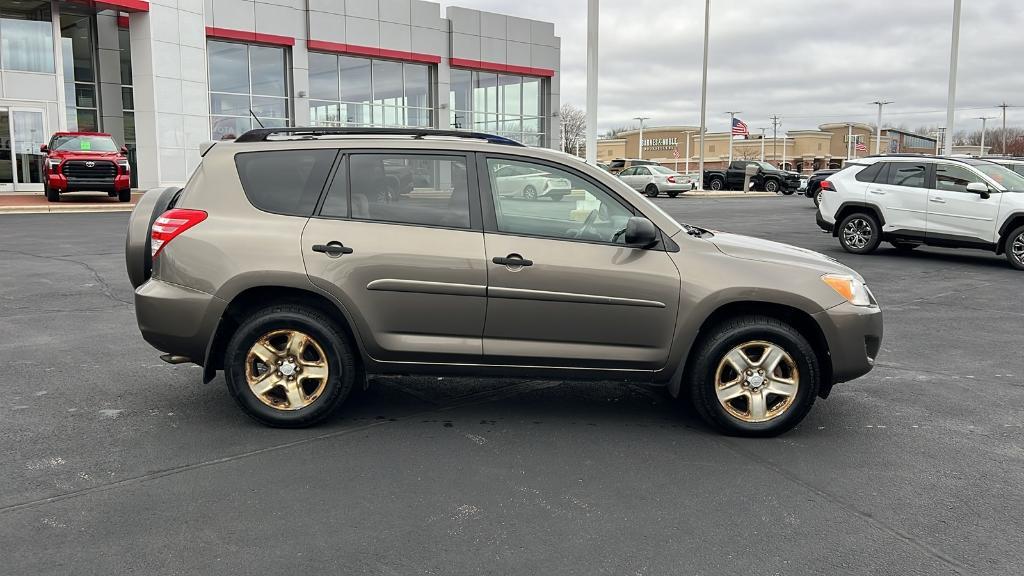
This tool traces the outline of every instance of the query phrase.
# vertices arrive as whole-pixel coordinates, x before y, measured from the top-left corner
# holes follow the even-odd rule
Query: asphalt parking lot
[[[296,431],[265,429],[241,415],[219,378],[202,386],[199,368],[164,365],[137,332],[123,260],[125,214],[0,215],[0,574],[582,574],[783,574],[1020,574],[1024,561],[1024,276],[990,253],[923,248],[906,255],[884,246],[872,256],[851,256],[815,227],[811,202],[802,196],[748,199],[658,199],[664,209],[687,223],[786,242],[830,255],[862,272],[884,309],[886,332],[878,367],[866,377],[837,387],[797,429],[777,439],[747,440],[717,436],[676,406],[657,388],[609,383],[385,378],[323,427]]]

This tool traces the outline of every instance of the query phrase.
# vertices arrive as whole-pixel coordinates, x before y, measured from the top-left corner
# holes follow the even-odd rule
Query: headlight
[[[47,162],[48,167],[51,172],[56,172],[59,168],[60,164],[60,160],[48,159]]]
[[[868,306],[875,305],[876,302],[865,284],[849,275],[835,274],[827,274],[821,277],[823,281],[849,302],[854,305],[861,306]]]
[[[130,165],[128,161],[126,160],[118,160],[117,165],[122,169],[124,173],[129,173],[130,171]]]

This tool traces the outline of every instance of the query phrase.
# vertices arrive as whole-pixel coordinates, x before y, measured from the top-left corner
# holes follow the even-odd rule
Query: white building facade
[[[105,131],[130,149],[139,188],[183,184],[198,163],[201,142],[234,137],[255,126],[327,126],[430,127],[496,133],[536,146],[558,145],[560,41],[551,23],[449,6],[442,17],[440,4],[415,0],[0,0],[0,191],[41,190],[40,148],[55,131]]]

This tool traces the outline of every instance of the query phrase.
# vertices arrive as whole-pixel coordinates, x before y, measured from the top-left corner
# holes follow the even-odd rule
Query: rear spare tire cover
[[[132,212],[130,218],[126,238],[125,252],[127,272],[133,288],[137,288],[150,277],[152,262],[150,251],[150,230],[155,219],[163,213],[177,192],[181,190],[181,187],[153,188],[144,194]]]

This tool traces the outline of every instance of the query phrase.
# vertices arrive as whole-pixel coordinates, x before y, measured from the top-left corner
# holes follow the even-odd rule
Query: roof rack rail
[[[261,128],[249,130],[238,137],[234,142],[265,142],[272,136],[294,136],[312,139],[322,136],[408,136],[418,139],[430,136],[450,137],[483,140],[489,143],[522,147],[526,145],[509,138],[497,135],[484,133],[453,130],[444,130],[428,128],[376,128],[354,127],[283,127],[279,128]]]

